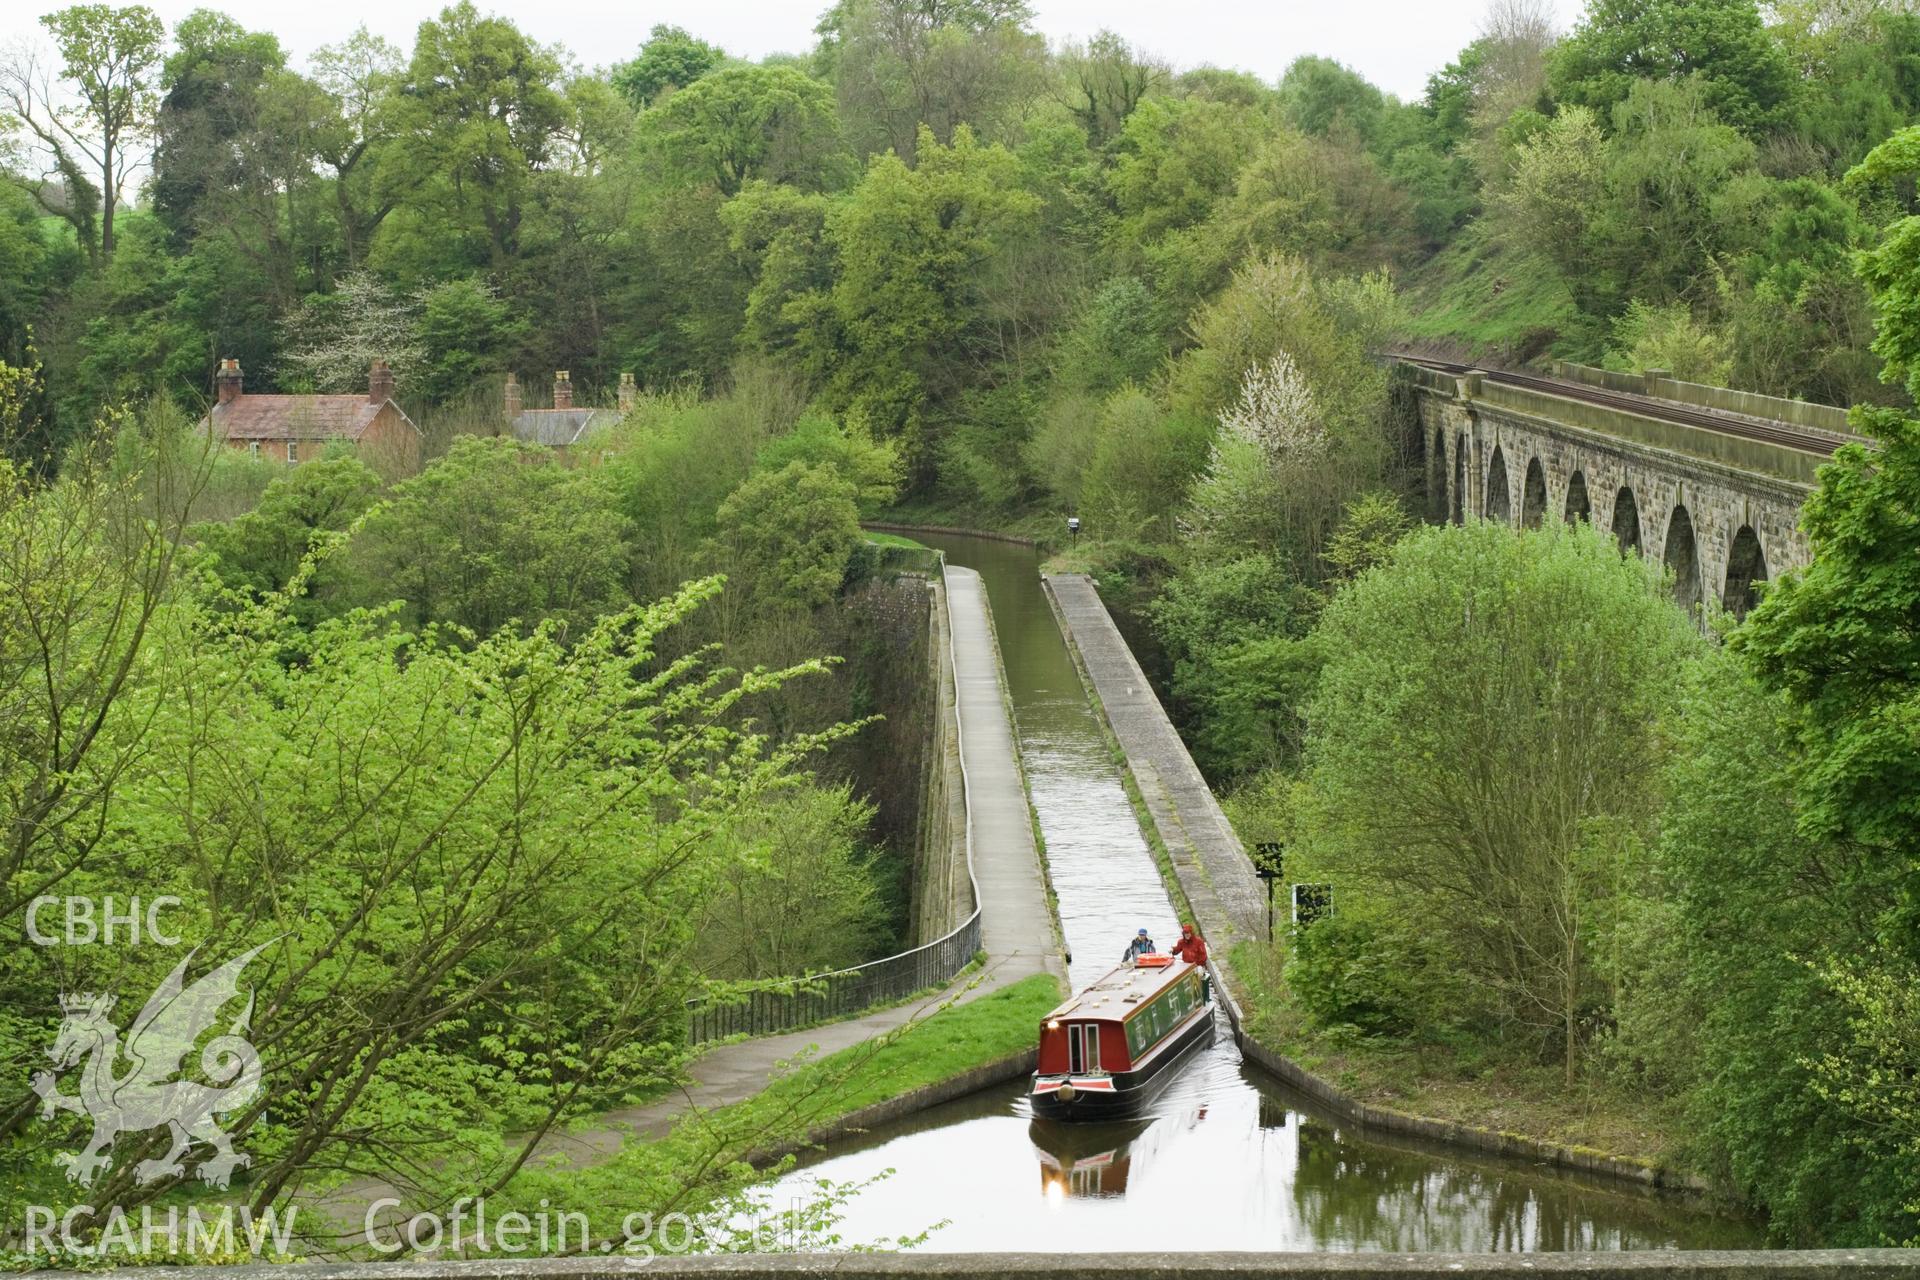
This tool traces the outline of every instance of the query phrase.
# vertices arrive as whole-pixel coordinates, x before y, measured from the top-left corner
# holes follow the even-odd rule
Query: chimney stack
[[[553,408],[558,409],[573,409],[573,391],[569,371],[556,371],[553,392]]]
[[[631,372],[622,372],[618,389],[618,409],[623,416],[633,409],[637,399],[637,387],[634,376]]]
[[[382,404],[392,398],[395,385],[394,376],[387,360],[381,359],[374,359],[369,372],[368,402],[377,405]]]
[[[504,411],[510,425],[522,412],[522,390],[515,373],[509,372],[506,376],[504,392]]]
[[[216,380],[217,404],[226,404],[242,395],[243,377],[238,360],[231,358],[220,359]]]

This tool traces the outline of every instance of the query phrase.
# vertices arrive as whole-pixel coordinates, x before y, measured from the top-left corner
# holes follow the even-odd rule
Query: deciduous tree
[[[151,128],[156,107],[155,74],[159,69],[165,30],[158,16],[144,4],[118,8],[102,3],[73,5],[42,17],[62,61],[62,73],[78,92],[76,101],[67,101],[29,52],[21,52],[0,71],[0,92],[13,115],[27,127],[50,154],[54,170],[67,182],[67,207],[56,210],[71,221],[90,250],[110,259],[115,247],[115,218],[127,178],[145,158],[140,145]],[[83,170],[88,167],[100,178],[97,187],[84,179]],[[91,237],[95,212],[100,217],[98,246]]]
[[[1686,616],[1671,606],[1653,571],[1636,557],[1622,558],[1608,536],[1581,524],[1516,533],[1498,524],[1475,521],[1418,532],[1332,600],[1321,625],[1326,663],[1307,712],[1317,865],[1344,895],[1359,895],[1436,935],[1494,998],[1494,1014],[1538,1030],[1542,1049],[1561,1059],[1570,1085],[1578,1067],[1594,992],[1591,910],[1612,883],[1608,865],[1627,841],[1652,834],[1661,756],[1654,721],[1677,696],[1676,676],[1699,643]]]

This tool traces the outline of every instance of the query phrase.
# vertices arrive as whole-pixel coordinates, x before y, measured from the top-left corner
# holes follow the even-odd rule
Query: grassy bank
[[[1663,1168],[1686,1169],[1677,1116],[1665,1114],[1659,1100],[1587,1079],[1568,1089],[1559,1066],[1463,1037],[1455,1043],[1408,1043],[1313,1026],[1283,980],[1283,948],[1243,942],[1228,959],[1247,996],[1247,1029],[1257,1040],[1361,1102],[1406,1113],[1611,1155]]]
[[[771,1082],[763,1093],[727,1109],[732,1119],[772,1121],[782,1114],[803,1112],[820,1125],[870,1105],[967,1072],[1033,1047],[1040,1019],[1061,1000],[1060,984],[1052,975],[1038,974],[967,1003],[946,1008],[875,1041],[853,1047],[806,1064]]]
[[[638,1208],[655,1214],[703,1212],[713,1202],[785,1169],[791,1161],[777,1156],[807,1146],[810,1137],[871,1106],[963,1076],[1033,1048],[1039,1021],[1061,998],[1060,984],[1052,975],[1039,974],[963,1004],[948,1006],[871,1041],[790,1068],[772,1078],[763,1091],[739,1103],[685,1115],[664,1138],[626,1142],[610,1160],[586,1169],[529,1169],[514,1181],[507,1198],[530,1205],[537,1202],[585,1213],[591,1223],[616,1223]]]
[[[924,544],[904,535],[889,532],[868,530],[865,535],[867,541],[878,546],[918,551],[929,550]]]

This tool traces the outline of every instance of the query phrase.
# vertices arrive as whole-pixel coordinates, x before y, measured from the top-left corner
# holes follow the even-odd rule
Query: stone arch
[[[1684,505],[1676,504],[1669,520],[1662,563],[1674,574],[1673,594],[1676,603],[1691,610],[1701,604],[1701,579],[1698,546],[1691,517]]]
[[[1500,447],[1495,445],[1488,470],[1486,500],[1484,513],[1486,518],[1508,523],[1512,521],[1511,498],[1504,456]]]
[[[1591,522],[1592,518],[1591,504],[1588,496],[1584,473],[1576,469],[1569,479],[1567,496],[1562,518],[1568,523]]]
[[[1466,435],[1456,436],[1453,458],[1453,484],[1451,518],[1456,525],[1465,523],[1467,507],[1467,482],[1466,459],[1468,450]]]
[[[1431,518],[1443,523],[1449,515],[1449,503],[1447,489],[1449,475],[1445,431],[1444,427],[1436,429],[1434,437],[1432,457],[1429,470],[1430,486],[1428,507]]]
[[[1623,485],[1616,495],[1612,525],[1612,532],[1623,553],[1638,551],[1641,546],[1641,531],[1636,499],[1631,487]]]
[[[1768,569],[1764,551],[1752,526],[1743,524],[1732,540],[1722,598],[1726,608],[1732,612],[1736,619],[1744,618],[1757,601],[1756,584],[1768,579]]]
[[[1521,525],[1527,528],[1539,528],[1544,521],[1547,504],[1547,486],[1544,468],[1538,456],[1529,459],[1523,486]]]

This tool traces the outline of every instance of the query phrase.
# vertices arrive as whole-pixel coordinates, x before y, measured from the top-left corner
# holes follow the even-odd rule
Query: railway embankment
[[[1448,1091],[1442,1115],[1425,1114],[1384,1100],[1402,1092],[1390,1086],[1363,1092],[1344,1083],[1365,1078],[1344,1068],[1340,1083],[1303,1063],[1311,1048],[1276,1032],[1288,1019],[1274,1016],[1266,894],[1246,852],[1088,576],[1064,572],[1045,576],[1046,591],[1092,702],[1104,721],[1136,799],[1136,809],[1184,907],[1208,939],[1218,982],[1244,1056],[1351,1122],[1402,1135],[1662,1187],[1707,1191],[1706,1182],[1661,1160],[1631,1151],[1607,1150],[1507,1123],[1483,1123],[1480,1116],[1510,1117],[1516,1109],[1490,1097],[1477,1100],[1472,1088]]]

